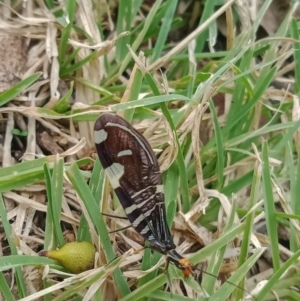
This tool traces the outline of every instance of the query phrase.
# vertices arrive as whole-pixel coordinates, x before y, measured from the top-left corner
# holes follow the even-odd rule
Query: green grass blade
[[[242,279],[248,273],[250,268],[254,265],[261,256],[264,251],[264,249],[259,249],[261,250],[256,250],[254,254],[245,262],[242,265],[221,287],[213,296],[209,298],[209,301],[223,301],[227,300],[227,299],[236,287],[233,285],[238,285],[238,284]],[[263,300],[261,299],[256,299],[259,300]]]
[[[37,266],[37,267],[46,265],[50,265],[52,269],[63,270],[63,268],[55,261],[46,257],[42,257],[30,255],[22,255],[16,254],[18,255],[12,255],[0,257],[0,272],[6,271],[13,268],[17,270],[23,266]]]
[[[129,92],[129,94],[128,101],[130,102],[135,99],[138,99],[141,89],[143,78],[143,74],[140,69],[137,68],[135,74],[134,72],[134,77],[132,80],[132,86]],[[135,109],[129,109],[131,110],[126,110],[124,114],[125,119],[129,122],[131,122],[134,114]]]
[[[121,34],[121,33],[126,31],[130,31],[131,27],[131,22],[133,21],[132,14],[132,1],[120,1],[118,9],[117,33],[117,35]],[[130,36],[126,36],[121,39],[119,39],[116,43],[116,61],[118,62],[122,62],[125,58],[128,52],[127,45],[131,44],[130,43]]]
[[[105,176],[104,170],[103,169],[99,161],[100,160],[96,160],[93,168],[89,183],[89,187],[94,197],[97,204],[99,204],[99,203],[101,199]],[[82,214],[80,221],[77,238],[78,241],[88,241],[92,242],[90,231],[90,227],[85,216],[83,215]]]
[[[162,95],[145,98],[140,100],[136,100],[126,103],[117,104],[112,106],[111,109],[114,112],[121,110],[126,110],[140,107],[149,106],[155,104],[161,104],[159,103],[175,100],[181,100],[188,101],[190,100],[186,97],[182,95],[172,94],[168,94],[170,95]]]
[[[54,112],[55,111],[59,113],[63,113],[67,112],[70,108],[70,99],[72,95],[73,91],[74,82],[72,81],[70,84],[70,88],[56,104],[54,108]]]
[[[204,23],[213,13],[215,8],[215,6],[218,1],[216,0],[205,1],[205,5],[203,11],[201,15],[200,23],[199,25]],[[209,30],[207,27],[197,38],[196,41],[196,53],[201,53],[207,40],[208,40]]]
[[[273,267],[275,272],[280,268],[280,261],[279,252],[278,245],[279,247],[277,228],[277,222],[275,212],[275,206],[271,178],[269,162],[269,154],[267,141],[264,141],[262,150],[263,170],[262,174],[264,195],[264,206],[266,222],[268,237],[270,241],[270,246],[271,250]]]
[[[293,254],[287,261],[282,264],[278,270],[274,272],[273,276],[268,280],[264,286],[256,296],[255,296],[257,300],[263,300],[263,298],[268,294],[266,293],[270,292],[274,285],[279,281],[282,276],[288,269],[300,256],[300,250],[299,250]]]
[[[162,3],[162,0],[157,0],[151,8],[151,9],[145,21],[144,25],[142,29],[139,33],[131,47],[133,51],[136,51],[142,42],[149,28],[152,24],[152,22],[160,7]],[[131,55],[129,52],[124,59],[123,62],[120,67],[119,70],[118,74],[122,74],[127,67],[131,59]]]
[[[87,63],[91,61],[99,55],[97,51],[94,51],[83,59],[78,62],[73,64],[70,67],[63,69],[61,67],[60,72],[60,77],[70,76],[71,75],[77,70],[84,66]]]
[[[53,169],[51,182],[52,198],[51,200],[48,200],[48,205],[50,206],[52,214],[54,229],[56,235],[57,243],[58,241],[60,247],[62,247],[65,243],[61,227],[61,217],[62,205],[63,185],[64,163],[62,158],[57,157],[56,161],[55,161]]]
[[[4,300],[9,301],[14,301],[16,300],[13,294],[12,293],[11,288],[9,287],[5,278],[3,275],[3,273],[0,273],[0,293],[1,291],[3,298],[4,296]]]
[[[7,217],[7,213],[6,210],[2,196],[2,194],[0,194],[0,215],[5,234],[10,248],[11,254],[18,256],[18,251],[16,246],[16,242],[17,238],[13,232],[11,226]],[[25,297],[27,293],[26,292],[26,286],[23,275],[22,270],[19,266],[15,266],[15,271],[16,283],[17,281],[18,294],[20,298]],[[5,257],[0,258],[0,272],[9,268],[9,269],[14,267],[14,266],[10,265],[9,263],[8,256],[3,256]]]
[[[138,300],[143,297],[148,296],[153,291],[161,287],[165,284],[167,280],[167,276],[163,274],[162,274],[152,279],[142,286],[138,288],[126,296],[120,299],[119,301],[125,301]]]
[[[53,198],[52,191],[52,186],[51,179],[52,177],[51,172],[47,164],[44,164],[44,175],[46,187],[46,191],[48,202],[46,219],[45,228],[44,249],[44,250],[48,250],[55,249],[57,245],[57,244],[54,227],[51,207],[51,203]]]
[[[224,154],[223,144],[221,132],[219,125],[216,111],[212,101],[209,101],[209,106],[212,116],[214,129],[215,133],[216,141],[217,155],[218,153],[217,160],[216,173],[218,178],[216,187],[214,188],[218,189],[222,187],[223,186],[225,161]]]
[[[255,210],[247,215],[245,222],[245,230],[243,236],[243,237],[239,259],[239,268],[245,262],[248,256],[250,243],[251,241],[251,237],[253,226],[253,222],[255,215]],[[251,208],[255,205],[258,199],[259,195],[259,191],[261,180],[261,165],[256,164],[254,170],[254,174],[252,183],[251,188],[250,199],[248,207],[248,212],[250,212]],[[242,299],[243,295],[243,291],[239,290],[237,290],[237,295],[236,300]],[[241,280],[240,286],[244,288],[245,278]]]
[[[26,89],[39,79],[38,78],[42,75],[42,72],[38,72],[34,74],[21,81],[15,85],[11,88],[0,94],[0,107],[5,105],[7,103]]]
[[[203,248],[197,252],[190,258],[191,262],[195,264],[202,261],[206,258],[210,256],[214,252],[222,247],[227,244],[243,232],[245,228],[245,224],[242,224],[228,231],[219,238]]]
[[[172,23],[177,6],[178,0],[169,0],[166,2],[167,10],[165,15],[163,18],[162,24],[159,31],[156,42],[151,59],[151,63],[157,60],[161,55],[167,39],[169,33],[171,28]]]
[[[68,43],[69,36],[70,38],[71,31],[73,27],[74,19],[76,11],[77,4],[76,1],[71,0],[67,0],[66,3],[66,8],[68,16],[68,20],[69,22],[67,26],[62,29],[60,44],[59,53],[59,61],[61,65],[64,61],[67,53]]]
[[[227,247],[225,244],[224,246],[213,253],[209,261],[209,263],[206,272],[210,273],[208,274],[205,273],[201,285],[204,290],[204,291],[208,293],[208,295],[212,295],[214,290],[215,283],[217,279],[217,278],[210,275],[218,275],[223,261],[224,255]],[[234,202],[232,206],[231,212],[225,227],[224,226],[223,233],[226,233],[233,226],[236,214],[236,202]]]
[[[271,83],[273,79],[276,72],[276,67],[273,67],[264,78],[259,81],[258,82],[255,88],[254,93],[252,99],[247,102],[241,109],[238,113],[233,116],[229,121],[228,119],[228,124],[229,126],[227,127],[225,132],[227,132],[239,121],[246,116],[249,112],[259,100],[267,88]]]
[[[164,179],[165,195],[165,199],[167,218],[167,222],[170,227],[171,227],[176,213],[176,204],[177,194],[179,190],[179,174],[178,165],[175,161],[170,167],[164,174]]]
[[[298,43],[293,43],[293,48],[294,52],[293,53],[295,65],[295,93],[298,94],[300,93],[300,44]],[[300,37],[299,32],[297,21],[294,19],[292,19],[290,27],[291,37],[297,41],[299,41]]]

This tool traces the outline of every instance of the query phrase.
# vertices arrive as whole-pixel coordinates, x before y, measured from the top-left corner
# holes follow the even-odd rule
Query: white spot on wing
[[[131,198],[134,198],[143,192],[152,187],[154,186],[149,186],[143,189],[138,191],[132,195],[131,194]]]
[[[148,238],[149,241],[154,240],[154,236],[152,235],[151,234]]]
[[[157,185],[156,188],[156,193],[164,193],[164,187],[161,183],[160,185]]]
[[[143,214],[147,217],[150,216],[150,215],[153,210],[152,208],[151,210],[149,210]]]
[[[144,220],[144,215],[142,214],[140,214],[135,220],[132,224],[132,226],[136,228],[139,224],[141,222]]]
[[[133,211],[137,209],[137,206],[134,204],[126,208],[125,209],[125,213],[128,215],[132,213]]]
[[[152,164],[154,163],[153,159],[151,155],[147,149],[145,145],[137,135],[129,128],[120,124],[115,123],[111,122],[109,122],[105,125],[108,126],[113,126],[118,127],[129,133],[137,140],[140,145],[144,150],[148,156],[149,160],[151,163]]]
[[[113,189],[115,189],[120,186],[119,180],[124,174],[124,166],[118,163],[113,163],[112,165],[105,169],[105,171],[109,179]]]
[[[107,139],[107,132],[103,129],[102,129],[98,131],[95,130],[94,133],[94,140],[96,144],[97,144],[101,143]]]
[[[132,155],[132,151],[130,150],[124,150],[120,152],[117,154],[117,157],[125,156],[130,155]]]
[[[140,233],[141,235],[145,234],[150,230],[148,224]]]

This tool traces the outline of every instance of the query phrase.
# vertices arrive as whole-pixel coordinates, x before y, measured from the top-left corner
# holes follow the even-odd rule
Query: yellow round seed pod
[[[73,242],[65,244],[61,249],[56,250],[44,251],[40,252],[40,255],[48,257],[57,261],[63,266],[71,272],[77,274],[90,269],[93,268],[94,262],[95,251],[95,247],[89,242],[84,241],[82,242]]]

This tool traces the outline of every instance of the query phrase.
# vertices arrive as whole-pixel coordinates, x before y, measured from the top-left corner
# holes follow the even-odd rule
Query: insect
[[[174,264],[182,271],[184,276],[187,277],[194,273],[195,268],[188,259],[176,252],[174,243],[166,220],[166,213],[164,199],[164,188],[158,162],[154,153],[146,139],[124,119],[116,115],[110,114],[103,114],[97,120],[94,127],[94,135],[95,143],[99,159],[114,190],[131,224],[138,233],[146,240],[150,242],[150,248],[166,255],[167,269],[170,262]]]

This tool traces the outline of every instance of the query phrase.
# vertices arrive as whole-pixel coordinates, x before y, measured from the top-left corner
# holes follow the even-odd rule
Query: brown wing
[[[147,140],[126,121],[117,115],[105,114],[99,117],[95,124],[94,130],[96,147],[100,161],[104,168],[113,188],[115,191],[133,227],[160,252],[164,253],[168,250],[175,247],[166,221],[163,186],[158,163],[156,158]]]

